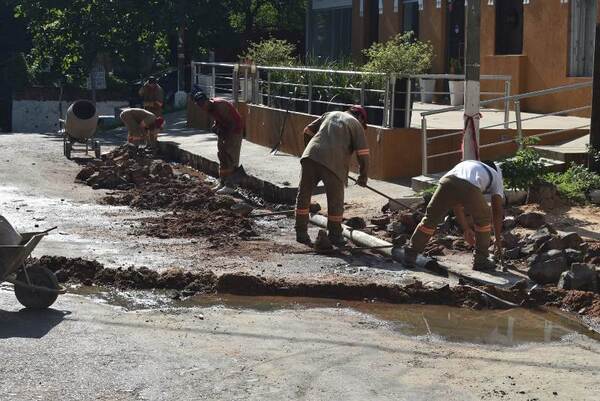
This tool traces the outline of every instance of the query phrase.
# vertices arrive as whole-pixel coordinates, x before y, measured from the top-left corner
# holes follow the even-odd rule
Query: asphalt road
[[[410,336],[398,330],[408,324],[403,319],[392,317],[382,318],[329,304],[325,307],[294,307],[260,310],[254,307],[204,306],[176,307],[153,303],[131,310],[97,301],[92,295],[64,295],[49,311],[37,312],[21,310],[8,285],[0,287],[0,400],[13,400],[427,400],[596,400],[600,368],[600,344],[576,333],[548,343],[507,346],[447,342],[433,334]],[[132,236],[130,229],[144,213],[124,208],[110,208],[94,203],[103,194],[72,182],[79,167],[61,156],[61,142],[56,137],[30,134],[0,135],[0,206],[3,215],[23,230],[59,225],[59,230],[44,241],[36,253],[95,258],[113,267],[140,263],[159,269],[176,264],[188,269],[243,270],[282,277],[345,278],[403,282],[421,274],[398,269],[374,259],[251,253],[211,252],[188,240],[159,240]],[[291,242],[291,226],[275,222],[266,236],[269,241]],[[486,322],[488,314],[472,319],[468,315],[458,318],[458,329],[468,334],[475,320]],[[493,324],[485,332],[498,333]],[[423,314],[424,327],[431,330]],[[509,323],[509,316],[498,315]]]
[[[294,308],[264,311],[216,306],[185,308],[164,308],[130,311],[97,303],[78,295],[63,295],[52,310],[41,312],[21,311],[7,288],[0,290],[0,350],[3,361],[0,365],[0,395],[2,400],[264,400],[446,400],[596,400],[600,368],[599,344],[578,334],[556,343],[511,347],[450,343],[431,336],[412,337],[401,335],[388,323],[346,308]]]
[[[367,280],[374,282],[402,284],[414,280],[445,282],[441,278],[422,272],[406,270],[399,265],[378,257],[352,256],[330,257],[312,254],[289,252],[306,252],[306,248],[296,244],[292,220],[280,217],[259,220],[261,238],[256,241],[241,241],[237,247],[216,249],[201,239],[160,239],[134,235],[135,230],[140,224],[140,219],[153,215],[153,212],[133,210],[127,207],[104,206],[96,203],[107,191],[96,191],[87,186],[73,182],[81,167],[77,162],[66,160],[62,154],[62,139],[52,134],[2,134],[0,140],[0,213],[21,231],[34,231],[49,227],[58,226],[35,250],[35,257],[47,254],[95,259],[109,267],[144,266],[159,270],[174,267],[193,270],[210,270],[218,274],[226,272],[242,272],[270,277],[301,280],[312,279],[330,279]],[[105,149],[123,142],[124,138],[110,133],[104,139]],[[312,228],[312,234],[315,238],[317,229]]]

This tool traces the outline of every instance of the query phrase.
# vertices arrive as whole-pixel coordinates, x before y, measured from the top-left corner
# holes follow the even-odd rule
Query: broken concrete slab
[[[541,213],[535,212],[527,212],[522,214],[517,217],[517,221],[519,225],[525,228],[533,229],[537,229],[541,227],[545,224],[545,215]]]
[[[597,291],[598,286],[596,269],[591,265],[583,263],[574,263],[569,271],[563,272],[558,283],[559,288],[567,290],[576,290]]]

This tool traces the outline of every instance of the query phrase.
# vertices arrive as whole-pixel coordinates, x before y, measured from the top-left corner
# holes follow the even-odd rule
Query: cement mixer
[[[92,102],[85,100],[77,100],[68,108],[65,120],[60,120],[64,125],[63,136],[64,154],[69,160],[73,151],[85,152],[86,156],[92,149],[96,158],[100,158],[101,154],[100,144],[93,139],[97,129],[98,121],[98,116],[96,108]],[[83,146],[75,146],[79,144]]]

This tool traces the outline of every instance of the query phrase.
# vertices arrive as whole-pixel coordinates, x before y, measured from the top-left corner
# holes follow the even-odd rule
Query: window
[[[522,54],[523,50],[523,0],[504,0],[496,2],[496,54],[501,55]]]
[[[571,5],[570,44],[570,57],[569,76],[593,76],[593,68],[595,33],[595,24],[597,5],[597,0],[572,0]]]
[[[308,48],[313,56],[325,59],[344,57],[351,55],[352,19],[352,7],[328,8],[323,8],[315,9],[313,4],[313,9],[310,16],[309,39]]]
[[[417,0],[404,0],[403,7],[403,13],[402,17],[403,19],[403,32],[407,32],[412,31],[417,39],[419,35],[419,4]]]

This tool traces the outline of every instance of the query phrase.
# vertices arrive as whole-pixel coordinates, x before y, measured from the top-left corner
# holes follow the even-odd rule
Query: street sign
[[[96,90],[102,90],[107,88],[106,79],[106,74],[105,70],[103,66],[97,66],[92,69],[87,80],[87,88],[91,90],[92,89],[91,78],[95,79],[94,80]]]

